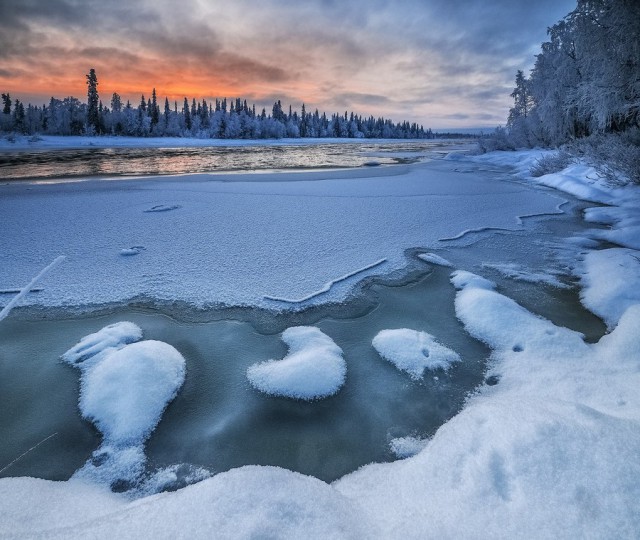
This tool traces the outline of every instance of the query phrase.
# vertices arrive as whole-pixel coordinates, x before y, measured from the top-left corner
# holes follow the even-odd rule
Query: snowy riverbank
[[[473,159],[473,163],[516,166],[523,181],[548,185],[609,206],[588,210],[587,220],[608,225],[571,240],[583,247],[581,259],[566,262],[580,280],[584,304],[607,322],[610,332],[591,345],[581,335],[534,315],[500,292],[485,278],[452,267],[451,286],[456,288],[455,310],[466,331],[492,348],[489,374],[495,384],[482,386],[458,415],[441,427],[416,456],[392,463],[369,465],[331,484],[279,468],[249,466],[223,473],[172,493],[162,493],[133,501],[80,479],[56,482],[24,478],[0,479],[0,534],[63,538],[150,537],[200,537],[247,538],[258,535],[291,538],[477,538],[636,538],[640,533],[637,503],[640,493],[640,333],[640,261],[635,231],[640,221],[640,190],[636,187],[611,189],[581,166],[533,180],[526,169],[538,153],[493,153]],[[46,260],[64,251],[71,260],[67,271],[46,282],[36,301],[51,306],[85,302],[90,292],[114,299],[113,282],[120,283],[115,298],[127,299],[130,293],[121,284],[132,281],[162,297],[182,293],[178,283],[168,279],[174,273],[210,301],[262,304],[264,293],[298,299],[338,277],[386,257],[383,273],[404,266],[404,248],[437,245],[438,239],[455,236],[467,230],[492,227],[519,228],[518,216],[557,211],[560,195],[454,170],[456,161],[416,165],[394,178],[336,179],[312,182],[225,185],[209,182],[166,183],[112,188],[99,183],[80,190],[34,186],[29,194],[16,189],[3,199],[17,215],[33,215],[32,197],[40,197],[34,223],[21,229],[5,217],[4,226],[15,245],[4,242],[2,256],[14,266],[8,276],[19,284],[35,273],[41,251]],[[117,250],[139,243],[147,247],[141,254],[123,258]],[[81,232],[112,231],[86,247]],[[150,253],[156,256],[147,269],[126,266]],[[182,238],[198,239],[195,244],[175,248],[177,230]],[[321,299],[342,299],[353,283],[344,289]],[[91,196],[100,196],[106,207],[99,210]],[[155,267],[152,280],[135,282]],[[211,271],[195,281],[201,264]],[[136,230],[136,238],[122,238],[122,231]],[[251,279],[235,283],[240,270]],[[249,220],[242,203],[255,209]],[[110,277],[102,283],[99,269]],[[236,296],[221,296],[224,289]]]

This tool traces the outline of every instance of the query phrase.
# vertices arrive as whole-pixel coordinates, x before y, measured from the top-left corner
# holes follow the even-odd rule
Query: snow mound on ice
[[[446,259],[434,253],[422,253],[417,256],[422,260],[429,263],[441,266],[448,267],[453,267],[453,264]]]
[[[62,355],[63,360],[71,365],[75,365],[108,352],[119,349],[128,344],[138,341],[142,338],[142,331],[136,324],[129,322],[120,322],[106,326],[99,331],[82,338],[77,344]]]
[[[141,253],[145,250],[144,246],[133,246],[129,248],[124,248],[120,250],[120,255],[123,256],[133,256],[137,255]]]
[[[434,370],[441,369],[447,370],[453,362],[457,362],[461,360],[457,353],[437,342],[433,336],[427,333],[408,329],[397,329],[395,330],[384,330],[378,333],[373,340],[372,345],[383,358],[394,364],[397,368],[410,374],[413,379],[420,379],[426,369]]]
[[[157,424],[166,406],[175,396],[185,378],[185,361],[178,351],[170,345],[159,341],[147,340],[128,345],[107,355],[92,369],[83,376],[81,387],[80,407],[84,417],[93,421],[108,441],[131,444],[145,440]]]
[[[158,423],[167,405],[175,396],[185,379],[185,360],[177,350],[167,343],[151,340],[142,341],[142,330],[132,322],[120,322],[105,327],[98,331],[85,337],[77,344],[61,356],[63,360],[81,370],[79,407],[83,417],[93,422],[103,435],[102,443],[85,465],[74,474],[74,478],[86,479],[95,483],[108,485],[115,491],[127,491],[133,488],[144,472],[146,460],[143,447],[144,443]]]
[[[269,395],[308,400],[312,400],[327,397],[337,393],[344,383],[346,375],[346,364],[342,356],[342,351],[334,341],[315,327],[298,326],[289,328],[283,332],[282,339],[289,347],[289,351],[283,360],[270,360],[250,366],[247,370],[247,378],[255,388]]]

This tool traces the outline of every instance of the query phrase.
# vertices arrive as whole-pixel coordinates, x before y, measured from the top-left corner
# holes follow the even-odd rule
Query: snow
[[[321,289],[312,292],[302,298],[296,299],[282,298],[266,295],[265,295],[264,299],[293,304],[301,303],[321,295],[330,291],[333,286],[338,283],[346,280],[359,274],[361,274],[386,262],[386,259],[383,259],[357,269],[344,275],[329,281]]]
[[[346,364],[342,356],[342,351],[333,340],[315,327],[298,326],[289,328],[282,333],[282,340],[289,346],[289,351],[283,360],[270,360],[250,366],[247,370],[247,378],[255,388],[269,395],[306,400],[313,400],[328,397],[337,393],[344,384],[346,376]]]
[[[427,445],[430,439],[423,439],[410,436],[402,437],[392,439],[389,444],[390,449],[397,458],[404,459],[419,454]]]
[[[126,345],[141,340],[143,335],[140,327],[133,323],[129,322],[120,322],[109,325],[94,333],[84,337],[75,345],[62,355],[62,359],[72,365],[80,364],[79,367],[83,369],[86,365],[81,363],[96,357],[100,357],[109,352],[120,349]]]
[[[591,311],[601,317],[611,330],[617,325],[620,318],[630,306],[640,303],[640,251],[622,248],[611,248],[597,251],[591,251],[584,257],[581,298],[582,303]]]
[[[462,270],[452,273],[456,315],[468,333],[487,344],[492,350],[488,374],[500,382],[480,387],[460,411],[426,442],[409,436],[392,440],[390,447],[415,456],[391,463],[367,465],[331,484],[282,469],[250,466],[232,470],[179,490],[133,501],[76,477],[66,483],[23,478],[0,478],[0,533],[12,536],[66,538],[109,537],[196,537],[415,538],[639,538],[640,462],[640,315],[638,250],[628,230],[636,220],[639,196],[637,187],[609,188],[578,165],[542,179],[530,180],[527,170],[541,151],[482,155],[478,162],[516,165],[523,179],[568,190],[586,199],[610,205],[606,210],[587,211],[587,218],[612,226],[610,238],[627,238],[619,247],[582,245],[587,252],[580,266],[583,303],[606,320],[610,331],[596,343],[586,343],[582,335],[537,316],[501,293],[487,278]],[[303,276],[324,268],[310,280],[289,279],[282,295],[294,296],[385,256],[385,272],[397,269],[401,249],[428,245],[432,240],[475,227],[464,222],[469,209],[450,215],[455,224],[440,225],[445,216],[437,212],[447,194],[434,194],[439,204],[427,203],[428,187],[410,174],[393,178],[393,185],[355,179],[341,185],[347,204],[334,200],[341,212],[329,212],[318,201],[342,192],[330,182],[301,185],[224,186],[197,182],[181,184],[187,193],[196,186],[207,194],[212,185],[237,200],[252,194],[259,203],[282,197],[288,198],[272,216],[274,227],[300,227],[314,238],[313,246],[299,246],[285,238],[281,266],[304,266]],[[289,328],[282,336],[291,349],[284,360],[257,364],[274,390],[284,378],[298,391],[297,382],[309,383],[307,368],[319,366],[311,352],[317,349],[345,369],[339,347],[316,328]],[[248,272],[252,294],[225,297],[255,303],[257,292],[275,288],[282,277],[274,256],[257,244],[255,250],[225,252],[235,266]],[[88,360],[88,350],[105,360],[114,355],[125,356],[128,336],[138,336],[134,327],[119,327],[91,335],[64,356],[88,373],[101,365]],[[196,257],[211,242],[222,252],[237,238],[223,228],[227,215],[215,206],[220,229],[195,247],[190,241],[181,256],[193,255],[188,270],[196,272],[203,260]],[[113,453],[105,444],[106,466],[131,469],[133,477],[145,458],[138,443]],[[5,243],[17,270],[4,265],[11,283],[20,275],[34,275],[34,259],[24,254],[30,243],[19,241],[16,249]],[[104,260],[97,250],[65,249],[74,272],[94,264],[93,271],[78,276],[96,276]],[[107,211],[143,210],[158,204],[154,185],[138,199],[132,190],[130,207],[124,205],[119,193]],[[71,195],[101,227],[109,222],[80,191]],[[214,278],[226,267],[214,263],[208,276],[213,285],[195,290],[209,298],[221,298],[209,292],[230,280]],[[45,301],[54,304],[63,298],[72,303],[85,296],[71,294],[62,281]],[[470,220],[486,224],[509,206],[504,199]],[[155,260],[153,279],[160,282],[183,268]],[[172,218],[174,227],[194,202],[187,200],[180,211],[144,215],[152,219]],[[259,233],[259,242],[270,222],[258,219],[260,226],[231,221],[246,234]],[[385,231],[417,210],[434,221],[419,219],[388,235]],[[146,256],[126,259],[127,265],[154,255],[157,246],[145,234]],[[370,204],[369,193],[384,202],[359,215],[353,205]],[[64,198],[48,192],[42,200],[60,211]],[[366,213],[371,231],[359,235],[344,226],[357,227]],[[325,221],[342,232],[340,237],[322,239]],[[512,216],[525,214],[517,198],[507,197]],[[9,196],[18,209],[27,210],[25,193]],[[5,217],[2,225],[22,240],[19,230]],[[102,242],[112,258],[123,261],[109,242]],[[477,205],[489,204],[499,190],[486,199],[476,193]],[[540,209],[555,200],[541,198],[534,204]],[[105,297],[99,279],[94,277],[92,285]],[[278,277],[261,283],[267,269]],[[149,375],[142,369],[140,381],[146,386]],[[397,201],[415,199],[417,204],[404,206]],[[42,229],[29,225],[32,239]],[[410,170],[427,172],[423,163]],[[301,362],[288,362],[302,351]],[[319,266],[305,266],[305,256]],[[169,394],[169,385],[162,385],[163,397]],[[169,225],[162,220],[154,231]],[[330,262],[345,259],[344,267]],[[135,282],[135,271],[125,277]],[[479,190],[493,186],[480,182]],[[296,204],[303,205],[296,217]]]
[[[168,402],[174,398],[184,379],[185,373],[185,361],[175,348],[163,342],[151,340],[147,340],[130,344],[107,355],[94,367],[84,374],[81,387],[80,408],[85,418],[92,420],[103,434],[106,441],[121,444],[131,444],[143,441],[156,426]]]
[[[441,344],[431,335],[427,333],[408,329],[398,329],[394,330],[384,330],[378,333],[372,341],[372,345],[382,357],[392,363],[400,370],[407,372],[412,378],[417,380],[422,377],[425,370],[448,369],[452,363],[461,361],[460,356],[454,351]]]
[[[81,370],[79,407],[83,417],[94,423],[103,436],[102,443],[85,465],[75,473],[74,477],[112,486],[122,483],[124,489],[133,488],[144,472],[146,459],[143,447],[145,441],[157,425],[168,403],[174,399],[185,378],[185,360],[175,348],[166,343],[153,340],[142,340],[142,330],[132,322],[120,322],[105,327],[98,331],[83,338],[77,344],[62,355],[63,360]]]
[[[417,256],[424,261],[432,264],[447,267],[452,267],[453,265],[446,259],[434,253],[422,253]]]
[[[66,258],[63,256],[59,256],[52,262],[38,273],[29,283],[19,290],[15,297],[10,300],[2,310],[0,310],[0,321],[6,318],[10,312],[27,294],[33,290],[38,282],[52,269],[62,262]]]
[[[144,179],[94,180],[56,184],[11,183],[0,185],[0,262],[4,282],[12,285],[39,271],[39,262],[66,253],[66,263],[47,276],[47,287],[42,292],[23,298],[23,305],[91,311],[96,306],[137,301],[200,309],[215,306],[257,306],[269,309],[292,310],[347,300],[362,279],[406,269],[408,263],[406,249],[442,247],[438,239],[455,237],[463,231],[491,228],[520,229],[519,215],[557,213],[558,197],[514,183],[501,182],[490,175],[470,175],[452,170],[453,163],[433,161],[405,166],[297,173],[193,175]],[[334,281],[383,259],[387,261],[344,281]],[[122,249],[144,245],[145,251],[136,256],[120,256]],[[278,302],[264,297],[293,300],[297,303]],[[333,282],[328,293],[313,295]]]

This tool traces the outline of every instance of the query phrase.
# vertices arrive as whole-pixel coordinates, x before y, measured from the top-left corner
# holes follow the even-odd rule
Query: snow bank
[[[591,251],[584,257],[581,295],[581,301],[588,309],[603,319],[610,330],[614,328],[621,317],[631,305],[640,303],[640,251],[622,248],[612,248],[598,251]]]
[[[372,345],[383,358],[394,364],[397,368],[410,374],[413,379],[418,379],[422,377],[425,370],[448,369],[452,363],[462,360],[457,353],[437,342],[433,336],[427,333],[408,329],[397,329],[395,330],[383,330],[374,337]]]
[[[585,210],[585,220],[589,222],[599,223],[612,226],[607,230],[597,229],[590,232],[591,237],[611,242],[624,247],[640,250],[640,200],[638,201],[621,201],[620,206],[600,207],[589,208]]]
[[[311,400],[328,397],[337,393],[344,383],[346,375],[346,364],[342,356],[342,351],[333,340],[316,328],[300,326],[288,328],[282,335],[282,339],[289,347],[289,351],[283,360],[270,360],[250,366],[247,371],[247,379],[258,390],[270,395],[306,400]]]

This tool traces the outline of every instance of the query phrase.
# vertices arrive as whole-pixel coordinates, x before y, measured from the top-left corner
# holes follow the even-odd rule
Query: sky
[[[240,97],[269,111],[276,98],[298,110],[304,101],[308,111],[345,112],[387,117],[397,121],[409,120],[435,129],[504,126],[511,102],[510,94],[517,69],[529,72],[546,36],[546,29],[576,7],[576,0],[180,0],[0,0],[0,90],[27,103],[39,104],[72,95],[86,102],[86,73],[94,67],[98,76],[100,97],[107,106],[114,91],[135,105],[155,87],[160,100],[183,101],[184,97],[209,100],[216,97]]]

